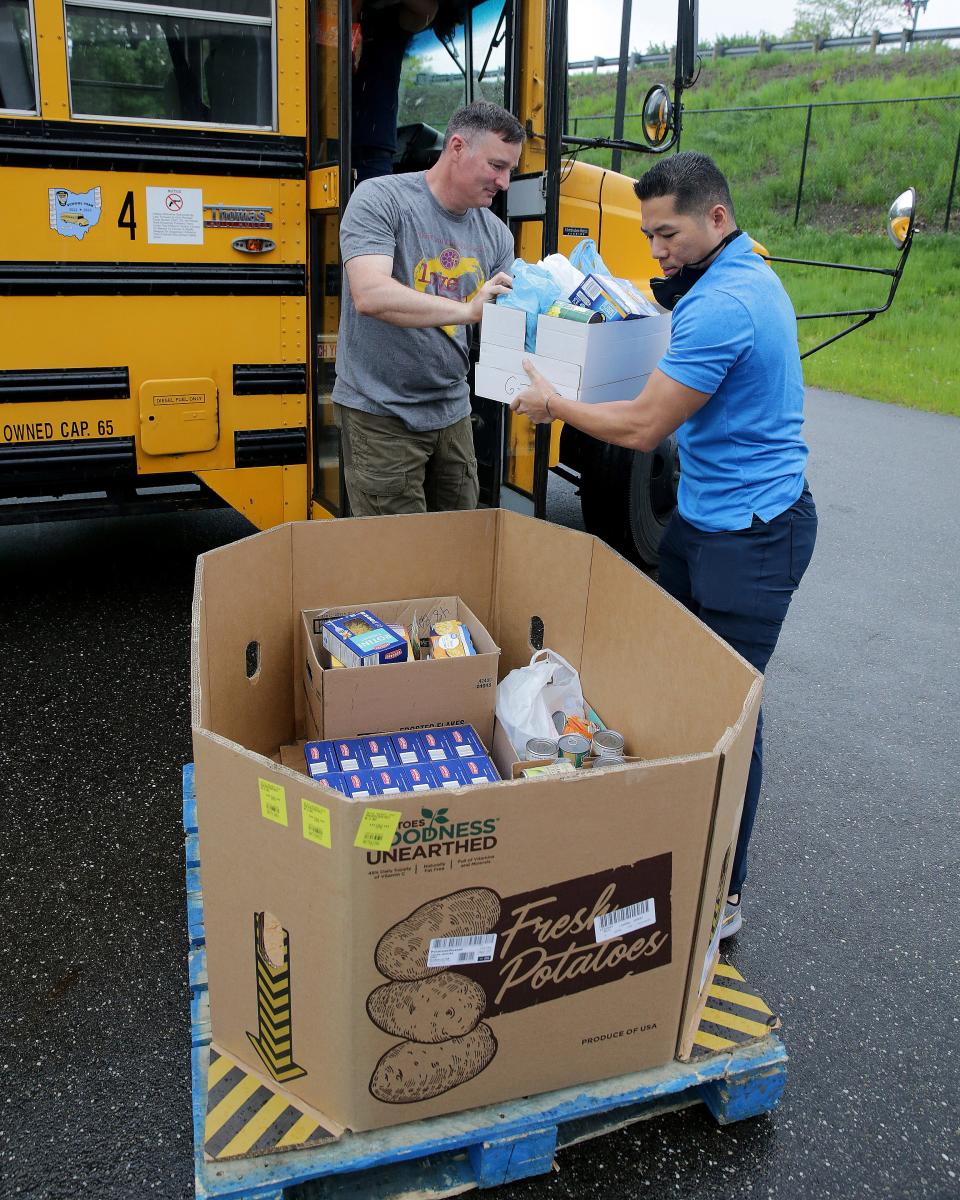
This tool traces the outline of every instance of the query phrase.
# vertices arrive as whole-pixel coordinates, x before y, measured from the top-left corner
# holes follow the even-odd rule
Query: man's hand
[[[529,359],[525,358],[522,361],[523,368],[531,382],[531,386],[517,394],[511,402],[512,409],[529,417],[535,424],[551,422],[556,416],[548,410],[549,401],[558,399],[558,394],[552,384],[538,372]]]
[[[481,321],[484,304],[495,301],[498,296],[510,292],[512,288],[512,279],[510,275],[504,272],[498,272],[494,277],[485,283],[467,305],[467,317],[463,324],[472,324]]]

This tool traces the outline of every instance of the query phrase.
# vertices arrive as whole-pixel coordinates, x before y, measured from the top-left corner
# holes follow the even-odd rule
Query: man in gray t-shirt
[[[345,272],[334,391],[335,417],[342,437],[346,485],[353,515],[375,515],[475,507],[478,499],[477,473],[470,420],[468,327],[480,321],[483,305],[511,288],[508,269],[514,257],[513,239],[507,227],[488,210],[496,195],[507,188],[525,137],[520,124],[503,109],[482,100],[457,111],[449,122],[440,159],[430,171],[369,179],[355,190],[341,221],[340,243]]]

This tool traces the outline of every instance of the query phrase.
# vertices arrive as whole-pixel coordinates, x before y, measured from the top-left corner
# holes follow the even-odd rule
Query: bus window
[[[505,95],[505,53],[506,25],[508,17],[508,0],[484,0],[475,9],[473,15],[473,58],[475,98],[489,101],[503,106]]]
[[[32,14],[27,0],[0,0],[0,111],[35,113],[38,109],[35,85]]]
[[[407,50],[401,76],[398,122],[401,133],[399,150],[402,157],[405,149],[404,127],[425,126],[442,133],[451,114],[465,102],[464,61],[464,33],[462,24],[453,26],[452,19],[445,29],[440,25],[445,13],[442,7],[440,17],[433,27],[414,37]],[[421,163],[411,164],[411,169],[419,169]],[[397,169],[403,169],[402,162]],[[442,36],[435,31],[439,28]]]
[[[205,123],[275,129],[273,22],[273,0],[154,0],[123,8],[97,9],[87,0],[67,0],[66,9],[72,113],[76,116]]]

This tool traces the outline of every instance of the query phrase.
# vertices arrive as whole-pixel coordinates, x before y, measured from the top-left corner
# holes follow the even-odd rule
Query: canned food
[[[558,301],[551,305],[546,315],[589,324],[602,323],[605,319],[603,313],[574,304]]]
[[[593,735],[591,747],[591,755],[596,758],[609,755],[617,755],[622,758],[624,753],[625,742],[623,736],[618,732],[608,729],[596,731]]]
[[[561,758],[571,762],[576,768],[580,768],[589,754],[591,744],[589,739],[579,734],[569,734],[560,738],[558,742],[558,748]]]
[[[592,769],[595,771],[621,765],[625,765],[626,761],[622,754],[604,754],[592,760]]]
[[[530,760],[558,759],[558,743],[550,738],[534,737],[527,741],[525,749],[525,759]]]

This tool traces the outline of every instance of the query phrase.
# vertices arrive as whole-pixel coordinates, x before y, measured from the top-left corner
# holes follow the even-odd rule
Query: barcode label
[[[459,745],[457,748],[457,752],[460,757],[468,757],[473,756],[474,752],[473,747],[469,745]]]
[[[428,967],[445,967],[492,961],[495,952],[497,937],[496,933],[470,936],[431,939],[427,963]]]
[[[615,938],[656,923],[655,900],[650,898],[624,908],[612,911],[596,918],[594,922],[595,938],[598,943]]]

